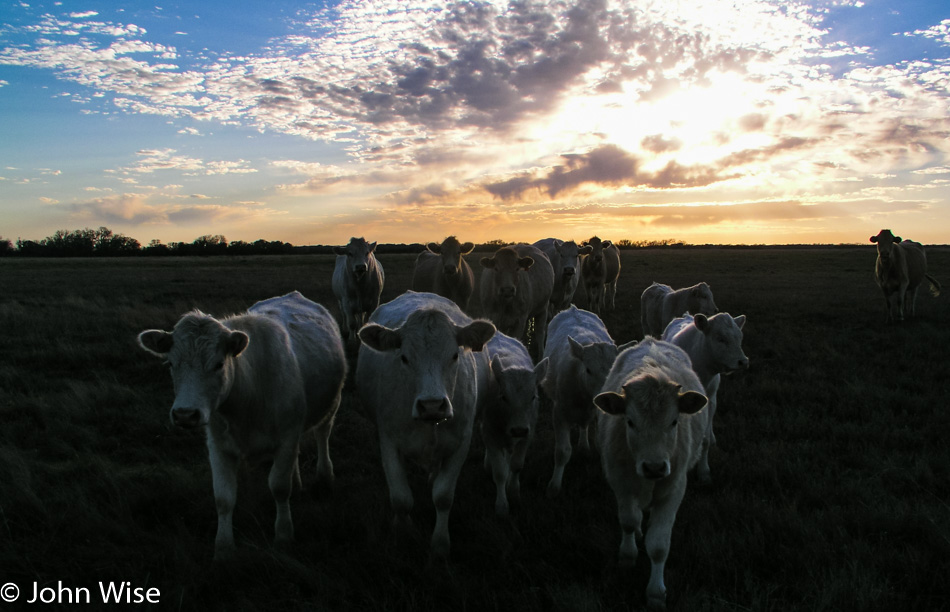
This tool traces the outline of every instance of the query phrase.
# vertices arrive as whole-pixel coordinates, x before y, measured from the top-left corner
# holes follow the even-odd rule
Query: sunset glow
[[[283,240],[298,244],[343,244],[353,234],[384,242],[422,242],[456,234],[468,240],[608,237],[638,241],[674,238],[694,243],[861,243],[884,226],[925,243],[948,243],[950,221],[950,12],[936,3],[857,0],[694,2],[595,0],[448,3],[434,0],[342,2],[204,3],[186,8],[122,3],[17,2],[0,9],[0,165],[0,237],[40,239],[59,229],[104,226],[140,240],[189,241],[203,234],[222,234],[232,240]]]

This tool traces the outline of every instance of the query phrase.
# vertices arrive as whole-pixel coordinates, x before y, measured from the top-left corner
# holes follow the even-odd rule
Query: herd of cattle
[[[449,557],[448,521],[457,482],[477,424],[485,446],[484,464],[496,484],[495,513],[505,516],[520,493],[519,476],[535,431],[542,398],[551,406],[555,440],[554,469],[546,494],[557,497],[572,450],[571,429],[579,429],[578,446],[589,449],[592,424],[606,480],[616,495],[621,532],[620,561],[634,563],[641,537],[652,566],[646,594],[651,607],[665,607],[664,568],[674,521],[691,469],[701,481],[709,481],[708,451],[714,442],[713,421],[721,375],[750,366],[742,347],[744,317],[719,312],[706,283],[676,290],[654,282],[640,297],[644,339],[617,346],[598,314],[613,307],[620,266],[618,247],[596,237],[580,244],[553,239],[501,248],[480,260],[479,294],[483,319],[467,315],[476,277],[464,257],[474,246],[449,237],[440,244],[430,243],[416,260],[411,290],[380,306],[385,271],[374,254],[376,244],[355,237],[338,252],[331,283],[342,316],[339,325],[327,309],[296,292],[255,303],[246,313],[220,320],[195,310],[182,316],[172,331],[145,330],[138,343],[170,364],[175,394],[170,417],[177,427],[206,427],[217,514],[216,556],[228,553],[234,546],[232,522],[240,457],[253,455],[273,458],[268,482],[277,506],[274,541],[284,545],[294,538],[289,499],[293,485],[301,483],[297,458],[302,434],[314,428],[317,434],[319,480],[335,478],[327,444],[348,371],[346,345],[358,346],[354,381],[358,397],[377,426],[381,458],[396,524],[408,524],[413,502],[406,462],[413,459],[428,468],[436,514],[430,549],[436,557]],[[898,275],[897,282],[879,280],[888,302],[888,317],[901,317],[925,274],[915,257],[923,248],[883,230],[878,236],[878,279]],[[579,310],[571,301],[582,280],[590,310]],[[649,529],[642,533],[644,511],[649,511]],[[940,284],[927,275],[935,292]]]

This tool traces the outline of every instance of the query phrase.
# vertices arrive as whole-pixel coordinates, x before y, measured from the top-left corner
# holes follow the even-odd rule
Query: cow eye
[[[216,363],[214,367],[215,370],[218,371],[223,369],[224,365],[224,361],[219,361],[221,362]]]
[[[636,428],[632,420],[628,419],[627,422],[628,427],[633,430],[637,429]]]
[[[400,355],[401,362],[406,365],[407,365],[409,364],[409,360],[406,355],[402,354],[404,355]]]
[[[460,354],[456,353],[452,355],[452,361],[458,361],[459,357],[459,355]]]
[[[678,423],[678,419],[674,419],[672,423],[671,428],[675,428],[676,427]]]

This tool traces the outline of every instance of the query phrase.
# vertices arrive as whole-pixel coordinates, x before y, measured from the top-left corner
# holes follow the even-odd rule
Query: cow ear
[[[593,250],[591,246],[587,245],[586,244],[578,250],[579,255],[589,255],[592,251]]]
[[[491,370],[496,379],[500,378],[503,370],[501,361],[500,357],[496,354],[491,358],[490,365]]]
[[[550,362],[548,357],[545,357],[535,366],[534,371],[537,383],[539,386],[547,374],[549,367]]]
[[[472,252],[475,247],[474,243],[470,242],[465,242],[460,247],[460,255],[466,255]]]
[[[895,236],[894,238],[894,242],[898,243],[902,242],[902,238],[899,236]]]
[[[426,246],[427,251],[436,254],[441,254],[441,245],[434,242],[429,242]]]
[[[241,331],[232,331],[225,340],[225,349],[227,353],[234,356],[238,356],[245,350],[249,343],[249,336],[245,333]]]
[[[619,346],[618,347],[618,354],[629,348],[631,348],[635,346],[640,342],[636,340],[632,341],[628,342]]]
[[[523,270],[527,270],[531,268],[534,263],[534,259],[530,257],[526,256],[519,259],[518,262],[519,267],[523,269]]]
[[[693,321],[694,325],[701,331],[705,333],[708,330],[709,326],[708,318],[703,314],[699,313],[693,316]]]
[[[740,330],[742,329],[746,321],[746,316],[744,315],[738,315],[740,316],[734,318],[734,320],[736,324]]]
[[[492,258],[484,257],[480,259],[480,264],[485,268],[494,269],[496,261]]]
[[[395,350],[401,347],[401,338],[397,332],[383,326],[375,324],[367,324],[359,330],[358,334],[361,341],[367,346],[375,350],[383,352],[391,350]]]
[[[493,337],[496,331],[495,327],[491,322],[482,320],[477,320],[466,326],[458,329],[457,334],[457,341],[460,346],[467,347],[476,352],[481,351],[486,343]]]
[[[626,409],[626,404],[624,396],[615,392],[610,391],[599,394],[593,398],[593,402],[599,409],[608,414],[615,415],[621,415],[625,413]]]
[[[677,399],[679,413],[694,414],[703,408],[707,403],[707,397],[700,393],[694,391],[680,392]]]
[[[377,242],[375,241],[368,245],[369,249],[368,252],[370,253],[374,253],[377,246]]]
[[[335,254],[340,256],[344,256],[347,254],[346,249],[345,247],[339,246],[334,246],[333,250]]]
[[[138,344],[145,350],[157,356],[163,357],[171,350],[173,343],[173,334],[162,330],[148,330],[141,332],[138,336]]]
[[[572,356],[579,360],[583,360],[583,355],[584,349],[583,345],[576,340],[572,337],[568,335],[568,339]]]
[[[605,249],[610,248],[612,245],[612,241],[603,241],[602,243],[602,247]]]

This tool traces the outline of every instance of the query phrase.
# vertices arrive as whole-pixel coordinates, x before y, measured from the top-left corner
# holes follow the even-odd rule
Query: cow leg
[[[486,453],[491,469],[493,480],[496,487],[496,492],[495,511],[498,516],[507,516],[509,512],[509,504],[506,492],[506,488],[510,475],[510,471],[506,453],[503,449],[493,446],[486,446]]]
[[[470,438],[463,441],[447,461],[443,461],[433,481],[432,496],[436,511],[436,522],[433,532],[430,545],[432,554],[437,558],[448,559],[450,551],[450,540],[448,528],[449,515],[453,503],[456,484],[469,450]]]
[[[609,304],[609,309],[614,311],[615,307],[615,297],[617,289],[617,280],[615,280],[607,285],[610,299]]]
[[[665,609],[666,599],[666,589],[663,576],[670,545],[672,530],[678,508],[685,494],[686,482],[673,483],[663,496],[654,496],[653,505],[650,516],[650,523],[645,538],[645,545],[646,551],[651,561],[651,572],[646,592],[648,607],[655,609]]]
[[[217,529],[215,541],[215,559],[219,559],[233,551],[234,547],[234,542],[232,522],[234,508],[237,496],[239,456],[216,449],[212,444],[209,437],[209,450],[215,501],[218,517]]]
[[[520,474],[524,466],[527,450],[530,442],[530,438],[525,438],[516,442],[510,458],[510,474],[507,486],[508,497],[512,502],[516,503],[520,501]]]
[[[406,526],[411,525],[410,513],[414,503],[412,492],[405,472],[405,468],[394,444],[383,436],[381,431],[380,440],[381,459],[389,491],[391,506],[394,513],[394,523],[398,526]]]
[[[316,427],[316,437],[318,458],[317,463],[317,479],[321,484],[330,485],[334,482],[335,478],[333,466],[329,451],[329,438],[335,420],[332,416],[327,418]]]
[[[904,311],[912,318],[916,316],[915,309],[916,311],[916,303],[917,287],[912,289],[908,289],[905,295],[905,306]]]
[[[620,490],[615,490],[618,507],[618,517],[622,532],[618,558],[620,565],[630,567],[634,567],[638,554],[636,538],[642,536],[641,526],[642,522],[642,514],[637,497],[632,487],[632,483],[627,482],[620,486]]]
[[[578,450],[584,453],[589,454],[591,450],[590,441],[590,428],[589,423],[580,427],[578,438]]]
[[[276,504],[275,535],[275,544],[279,546],[287,546],[293,542],[294,530],[289,501],[292,486],[294,469],[297,464],[299,449],[299,439],[294,439],[285,443],[276,451],[269,475],[268,483]]]
[[[558,416],[557,406],[556,405],[554,410],[555,456],[555,468],[547,488],[547,494],[550,499],[558,495],[561,489],[564,470],[571,457],[572,451],[570,433],[570,425],[564,420]]]
[[[707,422],[707,426],[702,445],[700,457],[696,467],[696,473],[701,483],[707,485],[711,483],[711,472],[709,467],[708,458],[709,450],[716,443],[713,427],[714,421],[714,417],[717,407],[717,398],[718,390],[721,380],[721,376],[717,375],[712,377],[705,389],[708,401],[706,408],[708,412]]]

